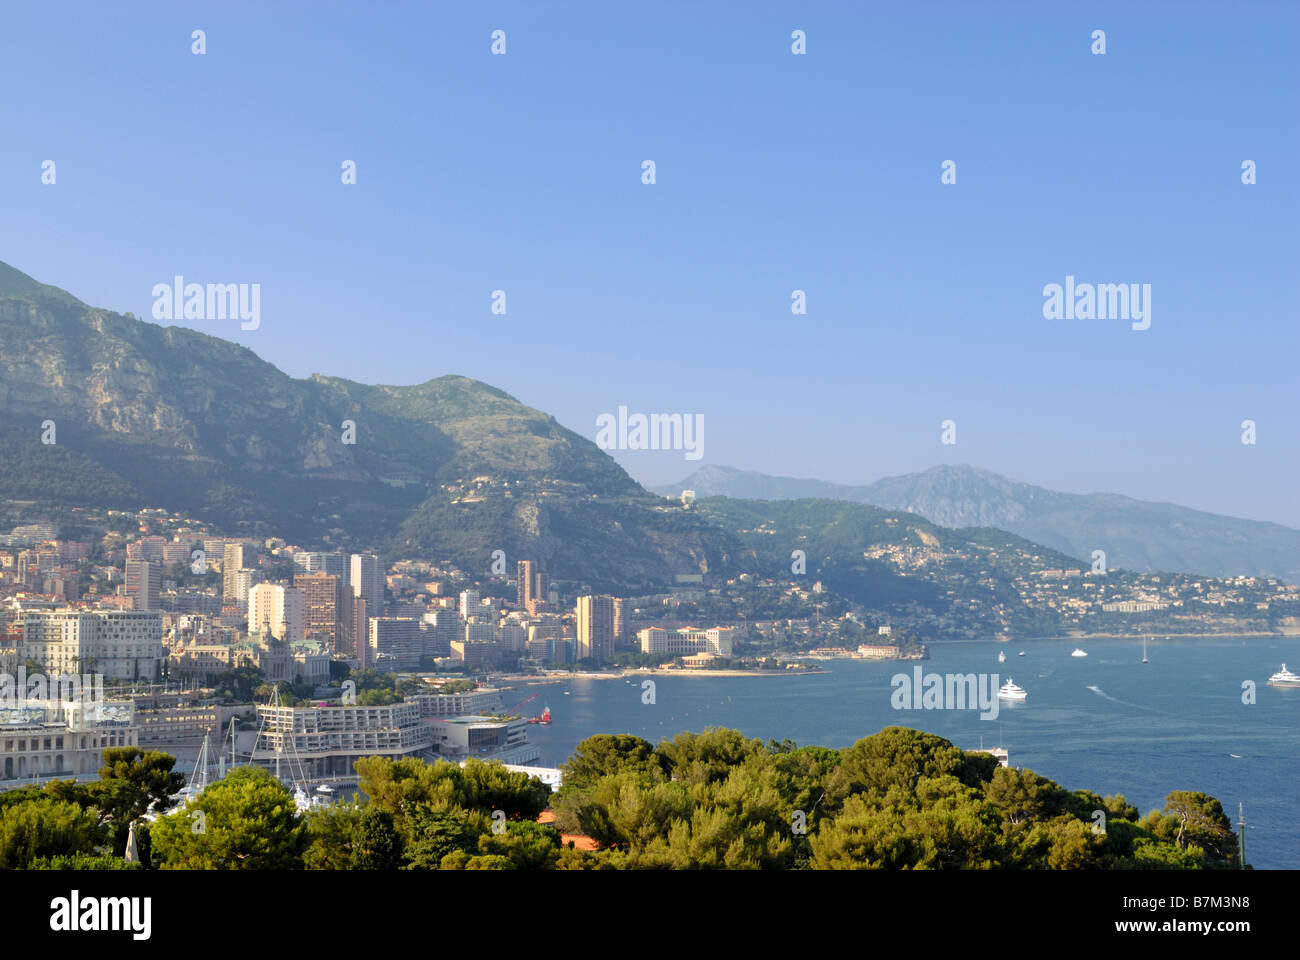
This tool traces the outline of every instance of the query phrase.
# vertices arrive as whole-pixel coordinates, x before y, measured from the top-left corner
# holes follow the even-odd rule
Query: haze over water
[[[549,704],[554,724],[529,726],[530,740],[541,748],[541,765],[559,766],[583,738],[598,733],[633,733],[656,743],[683,730],[699,731],[711,725],[736,728],[748,736],[841,748],[893,724],[939,734],[964,748],[1005,746],[1013,766],[1029,768],[1069,789],[1090,789],[1102,795],[1121,793],[1145,815],[1175,789],[1201,790],[1218,798],[1234,823],[1240,801],[1247,821],[1247,861],[1259,868],[1300,868],[1296,759],[1300,751],[1300,690],[1269,687],[1265,681],[1285,662],[1300,669],[1300,638],[1217,638],[1203,640],[1153,640],[1144,666],[1140,640],[1052,641],[931,645],[931,659],[920,663],[926,673],[996,673],[1028,690],[1025,704],[1001,704],[996,720],[980,720],[978,710],[894,710],[890,703],[892,676],[913,671],[913,662],[825,661],[826,675],[766,677],[656,676],[656,704],[642,704],[641,676],[611,680],[580,678],[517,690],[543,693],[533,705]],[[1242,682],[1256,683],[1256,704],[1242,704]],[[1069,656],[1077,645],[1090,652],[1086,659]],[[997,663],[998,650],[1007,652],[1007,663]]]

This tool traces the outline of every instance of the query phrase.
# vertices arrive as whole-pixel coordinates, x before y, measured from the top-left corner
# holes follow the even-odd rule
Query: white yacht
[[[1006,661],[1005,652],[1003,651],[999,651],[998,656],[998,662],[1003,663]]]
[[[1072,651],[1071,656],[1076,658],[1083,657],[1087,657],[1088,653],[1081,648],[1077,648]]]
[[[1285,663],[1283,663],[1280,671],[1274,674],[1269,679],[1267,684],[1282,687],[1300,687],[1300,676],[1293,672],[1289,671]]]
[[[1014,701],[1024,701],[1027,697],[1027,692],[1022,688],[1015,684],[1011,678],[1008,678],[1007,682],[1000,688],[997,695],[999,699]]]
[[[322,797],[309,795],[301,786],[296,786],[293,792],[293,797],[295,805],[299,813],[305,813],[319,808],[326,805],[329,802]]]
[[[1021,657],[1025,656],[1025,652],[1024,651],[1020,651],[1019,653],[1018,651],[1018,656],[1022,656]]]

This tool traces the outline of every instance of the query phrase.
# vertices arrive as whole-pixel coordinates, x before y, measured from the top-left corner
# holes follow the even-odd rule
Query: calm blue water
[[[892,675],[912,672],[913,662],[824,661],[828,675],[764,677],[656,676],[656,704],[641,704],[641,681],[579,679],[515,689],[543,694],[532,706],[549,703],[555,721],[529,727],[530,740],[542,749],[541,765],[559,765],[582,738],[598,733],[632,733],[653,741],[712,725],[736,728],[748,736],[840,748],[892,724],[936,733],[967,749],[995,745],[1009,749],[1011,765],[1030,768],[1072,789],[1090,789],[1102,795],[1121,793],[1143,812],[1161,806],[1171,789],[1195,789],[1215,795],[1235,822],[1238,802],[1245,803],[1248,860],[1258,868],[1300,868],[1297,759],[1300,755],[1300,690],[1267,687],[1266,680],[1284,661],[1300,673],[1300,638],[1153,641],[1149,646],[1150,663],[1141,665],[1141,644],[1129,640],[1087,641],[1088,659],[1069,656],[1078,641],[931,645],[931,659],[920,664],[926,672],[984,672],[1010,676],[1029,693],[1025,704],[1002,704],[996,720],[980,720],[977,711],[892,709],[890,702]],[[1256,704],[1243,706],[1241,683],[1256,682]],[[1007,651],[1007,663],[997,664],[997,650]]]

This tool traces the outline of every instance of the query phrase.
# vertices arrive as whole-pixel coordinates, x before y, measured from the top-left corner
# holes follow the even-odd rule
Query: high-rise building
[[[449,609],[440,609],[425,615],[426,622],[430,624],[428,641],[426,645],[433,657],[447,657],[451,655],[451,643],[462,640],[461,619],[458,611]]]
[[[314,552],[302,551],[294,554],[294,562],[296,567],[304,573],[314,574],[319,572],[336,576],[343,585],[350,585],[350,560],[348,555],[340,552]]]
[[[351,554],[350,585],[354,596],[365,598],[368,614],[373,617],[381,615],[383,611],[385,581],[383,568],[379,557],[371,554]]]
[[[423,641],[425,633],[420,628],[420,621],[411,618],[370,617],[369,622],[369,652],[374,655],[374,665],[378,667],[389,667],[399,669],[412,669],[418,667],[423,653]]]
[[[513,653],[521,653],[525,651],[528,634],[527,627],[515,621],[504,621],[497,629],[497,639]]]
[[[517,603],[533,615],[547,610],[550,596],[550,575],[540,568],[540,563],[533,561],[519,561],[517,573]]]
[[[317,639],[327,644],[329,651],[335,651],[338,646],[343,587],[338,575],[320,572],[316,573],[302,573],[295,575],[294,585],[303,591],[305,607],[305,631],[308,639]]]
[[[628,600],[623,598],[614,598],[613,620],[614,644],[615,649],[621,649],[633,646],[629,629],[631,608]]]
[[[577,632],[576,659],[580,661],[584,659],[607,660],[612,659],[614,651],[614,601],[612,597],[600,595],[578,597],[576,611]]]
[[[517,563],[517,602],[520,607],[527,608],[529,602],[532,598],[535,585],[535,561],[523,560]]]
[[[271,584],[258,584],[248,592],[248,623],[250,632],[257,631],[265,637],[269,635],[287,643],[301,643],[305,638],[305,607],[304,592],[296,587]]]
[[[461,591],[459,598],[459,612],[462,620],[468,620],[473,617],[477,617],[482,615],[481,597],[478,591],[472,590]]]
[[[367,603],[363,597],[354,596],[349,589],[342,590],[337,647],[340,652],[355,655],[363,659],[362,669],[365,665],[364,660],[368,643],[368,614]]]
[[[223,597],[232,598],[238,598],[237,585],[237,575],[240,570],[257,568],[257,553],[255,548],[249,544],[241,542],[227,542],[224,547],[223,556]]]
[[[142,559],[128,559],[125,563],[125,593],[132,601],[134,610],[160,610],[161,567],[152,560]]]
[[[230,599],[238,605],[242,610],[246,611],[248,606],[248,596],[251,589],[258,583],[259,571],[254,569],[245,568],[234,572],[234,594]]]

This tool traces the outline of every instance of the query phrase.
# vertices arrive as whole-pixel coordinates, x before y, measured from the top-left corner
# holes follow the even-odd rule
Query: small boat
[[[1143,657],[1141,662],[1145,664],[1149,662],[1147,654],[1147,638],[1144,637],[1143,653]]]
[[[1300,676],[1293,672],[1289,671],[1285,663],[1283,663],[1280,671],[1272,675],[1268,681],[1269,685],[1281,687],[1300,687]]]
[[[1015,684],[1011,678],[1008,678],[1007,682],[1000,688],[997,695],[999,699],[1018,702],[1026,700],[1027,696],[1027,692],[1022,688]]]
[[[1025,656],[1025,652],[1024,651],[1020,651],[1019,653],[1018,651],[1018,656],[1022,656],[1021,657]]]
[[[1006,661],[1005,652],[1003,651],[999,651],[998,656],[998,662],[1003,663]]]
[[[330,795],[334,794],[335,792],[334,788],[329,784],[321,784],[316,788],[316,792],[321,794]]]
[[[1077,648],[1072,651],[1071,656],[1076,658],[1088,656],[1087,652],[1080,648]]]

